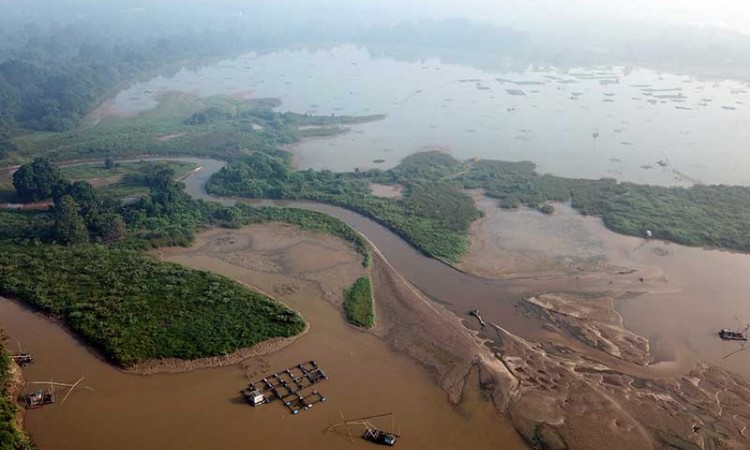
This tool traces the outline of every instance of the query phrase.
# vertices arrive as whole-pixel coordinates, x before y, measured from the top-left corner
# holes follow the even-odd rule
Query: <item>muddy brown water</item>
[[[239,365],[171,375],[140,376],[122,373],[100,359],[58,325],[9,300],[0,300],[0,326],[38,360],[24,371],[27,381],[73,382],[84,375],[86,388],[77,390],[64,403],[28,412],[25,424],[40,449],[93,449],[242,448],[262,443],[265,448],[369,448],[368,444],[358,439],[361,429],[352,426],[353,442],[344,428],[334,433],[323,433],[328,426],[341,420],[341,413],[349,418],[389,411],[396,411],[396,428],[405,436],[399,444],[403,448],[526,448],[515,432],[480,394],[476,383],[471,384],[461,405],[452,406],[447,402],[445,394],[432,380],[432,376],[406,357],[392,352],[381,339],[347,325],[339,309],[323,299],[324,289],[319,284],[281,274],[257,271],[209,255],[179,253],[168,256],[169,260],[222,274],[271,292],[278,285],[297,285],[298,290],[281,298],[310,322],[310,332],[280,352],[248,360]],[[248,381],[312,358],[316,360],[331,378],[318,387],[328,401],[294,416],[277,403],[257,408],[248,406],[238,392]],[[338,252],[311,242],[305,242],[286,255],[308,255],[303,258],[294,258],[292,271],[307,272],[316,268],[333,267],[332,277],[340,277],[337,266],[358,264],[358,257],[341,243]],[[386,420],[378,426],[391,428],[391,420]]]
[[[655,357],[661,364],[651,369],[668,368],[673,360],[684,369],[696,358],[750,377],[750,348],[725,359],[726,354],[743,348],[742,343],[721,341],[716,334],[722,327],[740,327],[750,322],[750,302],[746,299],[750,288],[750,255],[723,251],[688,247],[666,242],[620,235],[607,230],[599,219],[582,216],[567,205],[556,205],[556,213],[551,218],[533,210],[506,211],[495,207],[490,199],[478,202],[485,212],[482,254],[487,259],[480,262],[491,268],[490,261],[514,259],[517,254],[531,253],[528,259],[534,262],[545,259],[548,266],[558,265],[551,271],[557,275],[579,280],[582,287],[618,292],[627,291],[641,293],[631,298],[624,298],[616,303],[626,328],[649,339]],[[532,279],[519,283],[534,284]]]
[[[312,288],[283,299],[308,319],[313,327],[309,335],[280,352],[251,362],[273,371],[315,357],[335,378],[320,388],[331,400],[294,418],[274,404],[254,411],[238,400],[237,391],[247,382],[243,369],[237,366],[179,374],[143,377],[123,374],[100,360],[58,326],[8,301],[0,301],[0,326],[37,356],[40,362],[29,367],[25,374],[29,379],[73,381],[84,375],[89,389],[71,396],[64,404],[30,413],[26,424],[41,448],[190,448],[244,446],[257,441],[271,448],[292,448],[299,445],[337,448],[352,447],[347,437],[326,435],[321,431],[339,418],[339,410],[351,417],[363,412],[396,410],[402,431],[409,430],[405,448],[497,448],[518,448],[523,445],[490,406],[469,393],[467,404],[452,408],[428,374],[405,357],[391,352],[379,339],[346,326],[336,308],[319,298]],[[466,274],[438,261],[425,257],[384,227],[356,213],[339,207],[306,202],[286,202],[273,205],[302,207],[332,215],[355,227],[372,241],[400,273],[432,299],[466,318],[467,327],[477,326],[465,313],[474,306],[480,308],[485,320],[498,323],[515,334],[533,338],[539,331],[538,323],[524,316],[515,305],[522,295],[597,286],[606,291],[609,280],[644,294],[617,304],[627,327],[650,339],[659,359],[673,359],[676,347],[690,349],[702,359],[750,376],[750,350],[727,359],[721,357],[739,346],[719,341],[715,334],[719,328],[750,320],[750,304],[744,298],[750,287],[750,256],[691,248],[617,235],[606,230],[599,220],[577,216],[573,219],[600,256],[602,251],[610,263],[635,268],[637,272],[596,278],[586,272],[576,276],[507,280],[491,280]],[[181,262],[221,273],[260,287],[272,283],[269,276],[217,262],[192,258]],[[185,180],[188,192],[198,198],[207,198],[203,186],[210,175],[223,166],[221,161],[201,160],[204,169]],[[562,227],[570,228],[574,211],[559,211]],[[557,220],[540,215],[538,220]]]
[[[692,248],[656,241],[645,243],[641,240],[618,235],[610,236],[599,232],[614,259],[633,261],[653,276],[652,287],[645,295],[619,303],[618,307],[627,328],[649,339],[653,346],[657,357],[679,345],[686,346],[704,361],[750,377],[750,346],[736,342],[726,342],[718,338],[718,330],[722,328],[744,328],[750,321],[750,302],[748,296],[750,292],[750,255],[723,251]],[[736,351],[740,353],[724,358],[729,354]]]
[[[627,327],[650,340],[657,361],[669,361],[689,350],[701,359],[750,377],[750,348],[728,358],[722,357],[741,348],[739,343],[717,340],[717,331],[724,327],[735,327],[750,323],[750,301],[746,300],[750,287],[750,255],[725,251],[686,247],[661,241],[652,241],[616,234],[607,229],[598,218],[582,216],[566,205],[556,205],[557,212],[551,217],[532,211],[507,211],[497,208],[486,209],[489,231],[497,236],[497,242],[485,248],[489,260],[525,250],[553,262],[570,262],[572,267],[603,264],[636,271],[617,274],[565,273],[557,276],[494,280],[463,273],[443,263],[424,256],[385,227],[357,213],[340,207],[312,202],[275,202],[263,201],[252,204],[299,207],[323,212],[339,219],[359,230],[377,246],[399,272],[428,296],[466,319],[467,326],[477,328],[476,324],[465,312],[479,307],[485,320],[498,323],[514,334],[531,339],[539,336],[539,323],[524,316],[515,305],[522,296],[547,292],[584,290],[588,289],[639,292],[639,296],[616,303]],[[200,160],[205,169],[185,180],[187,191],[195,197],[233,203],[237,200],[212,197],[205,192],[205,181],[225,164],[216,160]]]

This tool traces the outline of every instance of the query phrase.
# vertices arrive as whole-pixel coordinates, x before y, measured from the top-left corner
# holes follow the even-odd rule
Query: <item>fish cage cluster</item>
[[[312,387],[329,378],[315,361],[311,360],[297,365],[282,371],[274,373],[256,382],[250,384],[241,392],[251,406],[258,406],[276,401],[280,401],[293,414],[297,414],[301,411],[307,410],[317,403],[326,401],[326,397]]]

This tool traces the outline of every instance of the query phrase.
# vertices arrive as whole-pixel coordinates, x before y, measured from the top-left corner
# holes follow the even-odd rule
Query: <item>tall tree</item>
[[[174,180],[175,174],[174,168],[164,163],[158,163],[151,167],[146,175],[146,180],[150,190],[152,205],[161,211],[169,213],[178,209],[180,204],[185,200],[186,196],[183,190],[183,184]]]
[[[33,201],[38,201],[50,198],[57,192],[63,192],[66,185],[65,181],[61,175],[59,168],[45,158],[35,158],[32,163],[21,166],[13,175],[13,184],[16,190],[17,195],[21,200],[26,202]]]
[[[75,201],[79,209],[80,214],[88,221],[99,212],[100,206],[100,201],[96,192],[91,184],[85,181],[77,181],[68,187],[66,194],[71,196]]]
[[[102,219],[102,239],[106,242],[116,241],[121,239],[127,234],[126,225],[122,217],[116,214],[107,214]]]
[[[69,195],[64,195],[56,201],[54,212],[55,220],[55,236],[57,241],[62,244],[69,245],[81,244],[89,241],[89,234],[83,218],[80,214],[78,206],[73,198]]]

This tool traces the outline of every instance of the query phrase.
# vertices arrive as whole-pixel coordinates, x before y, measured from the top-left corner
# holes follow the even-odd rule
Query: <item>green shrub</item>
[[[554,214],[555,210],[554,206],[553,206],[549,204],[545,204],[538,208],[540,212],[547,215],[551,215]]]
[[[353,325],[365,328],[370,328],[374,325],[375,319],[373,298],[371,282],[369,277],[361,277],[355,281],[353,285],[345,290],[344,295],[344,309],[347,320]]]

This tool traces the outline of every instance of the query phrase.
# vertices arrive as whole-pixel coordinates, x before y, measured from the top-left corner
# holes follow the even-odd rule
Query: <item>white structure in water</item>
[[[252,406],[257,406],[261,404],[265,403],[265,398],[262,393],[258,390],[254,390],[249,393],[248,397],[247,397]]]

